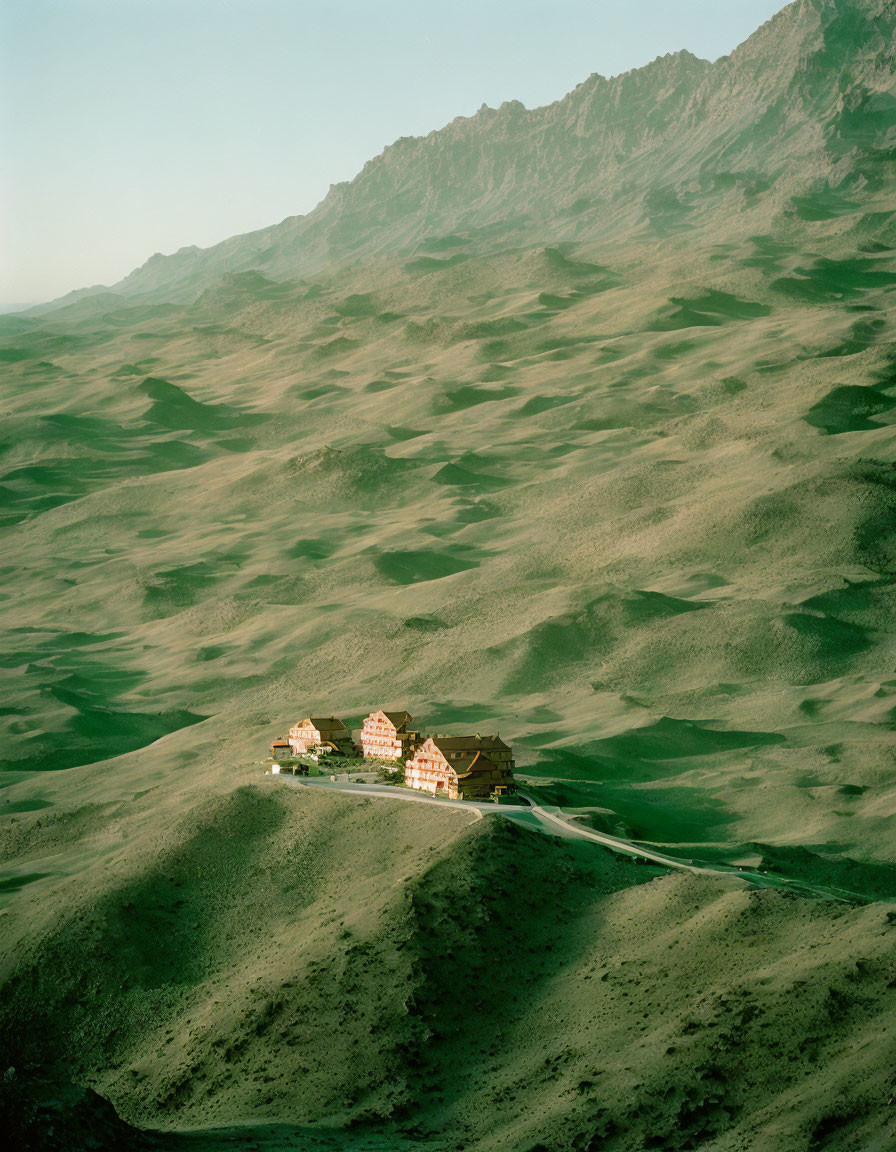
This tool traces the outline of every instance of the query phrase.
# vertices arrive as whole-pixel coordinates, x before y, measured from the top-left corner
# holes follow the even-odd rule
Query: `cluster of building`
[[[316,757],[333,754],[370,759],[396,771],[403,763],[405,785],[454,800],[507,795],[515,790],[512,750],[498,735],[425,736],[411,727],[414,718],[406,711],[388,712],[377,710],[366,717],[357,742],[344,722],[337,717],[308,717],[290,728],[288,740],[277,740],[270,746],[273,759],[307,755]]]

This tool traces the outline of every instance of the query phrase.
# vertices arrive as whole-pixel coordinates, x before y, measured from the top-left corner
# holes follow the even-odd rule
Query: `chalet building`
[[[513,777],[514,763],[510,747],[497,736],[428,737],[412,758],[406,761],[405,784],[410,787],[455,799],[487,798],[493,794],[508,794],[516,789]]]
[[[336,717],[313,717],[304,719],[292,727],[289,732],[289,743],[294,752],[298,754],[325,752],[336,752],[351,756],[355,752],[351,734],[345,724]]]
[[[373,711],[364,721],[361,737],[362,754],[366,758],[400,761],[414,755],[421,741],[420,733],[409,728],[413,718],[407,711],[393,712]]]

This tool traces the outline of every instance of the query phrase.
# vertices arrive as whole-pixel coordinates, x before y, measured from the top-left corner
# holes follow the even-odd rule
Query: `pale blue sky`
[[[206,245],[311,210],[333,182],[350,179],[366,161],[399,136],[423,134],[481,106],[519,98],[528,108],[555,101],[593,72],[614,75],[681,47],[712,60],[728,52],[783,6],[783,0],[414,0],[0,0],[4,253],[0,267],[0,303],[37,302],[85,285],[114,282],[157,251],[170,252],[186,244]]]

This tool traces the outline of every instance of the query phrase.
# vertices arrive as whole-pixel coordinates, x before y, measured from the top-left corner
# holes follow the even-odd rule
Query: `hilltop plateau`
[[[595,75],[547,109],[489,108],[420,139],[398,141],[308,215],[209,249],[154,257],[121,283],[0,320],[4,418],[0,435],[4,732],[0,802],[3,1052],[24,1097],[71,1099],[72,1129],[113,1147],[125,1124],[166,1132],[159,1147],[419,1147],[497,1152],[882,1151],[893,1144],[896,743],[896,316],[896,9],[884,0],[800,0],[715,64],[681,53],[609,81]],[[266,746],[302,715],[362,715],[374,707],[408,708],[440,729],[497,731],[511,739],[530,792],[601,829],[690,858],[749,865],[844,892],[836,901],[749,886],[739,879],[676,874],[473,812],[290,790],[262,776]],[[59,1082],[90,1088],[115,1105],[120,1122],[94,1101]]]

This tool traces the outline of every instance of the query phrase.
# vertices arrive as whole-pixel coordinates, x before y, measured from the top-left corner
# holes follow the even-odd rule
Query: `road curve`
[[[348,781],[304,778],[281,774],[277,777],[291,786],[320,790],[338,791],[367,799],[388,799],[430,804],[460,809],[476,814],[477,820],[486,815],[500,815],[519,821],[525,817],[534,820],[544,833],[556,836],[591,841],[625,856],[654,863],[666,868],[691,873],[738,880],[757,887],[771,887],[827,899],[867,902],[867,897],[838,888],[817,886],[779,874],[766,873],[731,865],[711,866],[678,859],[639,844],[598,832],[579,823],[558,808],[547,809],[521,791],[520,796],[529,802],[525,805],[495,804],[491,802],[455,801],[431,797],[423,793],[390,785],[354,784]]]
[[[590,840],[617,852],[639,859],[648,860],[666,867],[694,873],[707,872],[723,875],[732,875],[727,872],[684,862],[655,851],[637,846],[625,840],[600,833],[579,824],[562,814],[561,808],[550,812],[523,792],[519,795],[529,803],[524,805],[496,804],[491,802],[461,801],[434,798],[423,793],[388,785],[355,784],[348,781],[334,781],[317,778],[313,781],[280,773],[280,779],[293,787],[306,787],[312,790],[338,791],[360,797],[399,800],[437,805],[441,808],[449,807],[477,813],[479,819],[484,815],[501,815],[513,818],[522,815],[533,817],[547,834],[569,838]]]
[[[470,812],[498,811],[498,806],[490,802],[480,804],[466,801],[453,801],[446,799],[435,799],[421,792],[401,788],[394,785],[357,784],[346,781],[332,781],[320,778],[312,779],[292,776],[281,772],[279,779],[291,786],[308,788],[313,791],[337,791],[370,799],[388,799],[435,804],[442,808],[448,807],[461,809]],[[503,806],[499,808],[504,812],[515,813],[530,812],[530,807],[521,805]]]
[[[549,811],[524,794],[519,794],[530,800],[531,807],[527,809],[543,823],[548,822],[575,834],[577,838],[588,839],[616,851],[633,857],[648,860],[672,868],[693,873],[706,872],[729,875],[707,866],[700,866],[681,861],[650,849],[644,848],[575,823],[567,816],[557,814],[563,810]]]

